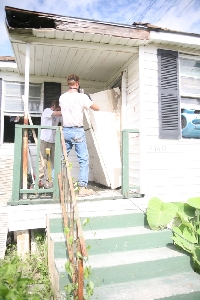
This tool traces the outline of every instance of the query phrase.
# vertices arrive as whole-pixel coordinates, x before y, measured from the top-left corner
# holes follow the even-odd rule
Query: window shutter
[[[44,82],[44,109],[50,107],[53,100],[59,100],[59,98],[61,94],[61,83],[48,82]]]
[[[1,133],[2,129],[1,128],[2,128],[1,113],[2,99],[2,78],[0,78],[0,145],[1,147]]]
[[[179,85],[178,52],[166,50],[158,49],[157,53],[158,55],[158,86],[159,108],[159,138],[164,139],[181,139],[180,113],[180,104]]]

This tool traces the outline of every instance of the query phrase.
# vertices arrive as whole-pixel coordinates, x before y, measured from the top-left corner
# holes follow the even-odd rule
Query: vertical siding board
[[[159,109],[159,138],[164,139],[181,139],[180,114],[180,107],[179,84],[179,80],[178,57],[178,52],[174,51],[158,49],[157,53],[158,57],[158,91],[159,103],[158,101]]]
[[[139,115],[138,111],[139,107],[139,99],[140,101],[139,94],[139,83],[140,85],[139,76],[139,57],[138,55],[134,55],[132,62],[130,64],[127,69],[127,74],[128,72],[127,79],[127,121],[126,128],[131,129],[138,129],[139,127]],[[139,184],[139,179],[138,174],[139,170],[139,166],[137,163],[137,167],[134,162],[134,164],[129,164],[129,177],[127,181],[126,177],[124,180],[128,182],[129,182],[129,186],[138,186]],[[129,147],[129,161],[133,161],[133,162],[137,161],[136,154],[139,150],[139,143],[135,144],[131,143]],[[133,138],[134,142],[138,137],[132,137],[132,134],[129,134],[129,142],[131,142]],[[124,181],[124,189],[123,194],[127,194],[129,192],[125,190],[129,187],[127,187]]]

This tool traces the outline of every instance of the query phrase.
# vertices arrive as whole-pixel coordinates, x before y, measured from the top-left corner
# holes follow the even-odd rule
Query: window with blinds
[[[5,89],[4,96],[5,94],[4,101],[4,112],[15,112],[23,113],[24,111],[24,104],[22,99],[22,95],[24,95],[24,90],[25,84],[21,82],[6,82],[5,80]],[[41,113],[42,111],[41,94],[41,90],[42,84],[30,83],[29,86],[29,94],[28,105],[28,109],[30,113]]]

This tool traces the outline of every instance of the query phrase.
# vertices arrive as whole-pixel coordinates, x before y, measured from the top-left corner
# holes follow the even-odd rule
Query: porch
[[[54,204],[60,202],[60,198],[57,178],[66,162],[64,160],[64,154],[65,145],[64,138],[62,134],[62,127],[52,126],[22,125],[16,125],[15,130],[15,139],[14,152],[13,171],[12,192],[11,199],[6,203],[11,206],[29,204],[29,205],[38,204]],[[122,157],[121,178],[121,187],[112,190],[110,186],[105,186],[101,184],[93,182],[89,182],[89,186],[95,191],[94,195],[84,198],[87,200],[96,200],[110,199],[144,197],[139,192],[139,186],[129,184],[129,162],[130,148],[129,146],[130,134],[135,135],[137,138],[140,132],[136,129],[130,129],[132,130],[124,129],[121,134],[122,146],[121,152]],[[40,158],[40,134],[42,128],[50,129],[56,131],[54,166],[54,179],[51,178],[52,170],[50,165],[47,161],[47,166],[44,166],[44,170],[46,181],[51,183],[51,187],[40,186],[40,173],[39,175]],[[33,158],[30,153],[26,135],[30,134],[32,132],[34,136],[35,152],[35,157]],[[69,162],[69,168],[72,169],[73,165]],[[83,197],[79,197],[77,193],[78,200],[84,199]],[[113,174],[115,169],[113,165]]]

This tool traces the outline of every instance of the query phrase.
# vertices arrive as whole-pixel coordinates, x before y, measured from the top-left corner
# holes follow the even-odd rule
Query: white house
[[[21,96],[29,85],[29,110],[35,123],[39,122],[42,110],[67,90],[66,79],[67,75],[74,73],[80,76],[82,88],[100,102],[98,95],[105,94],[109,89],[118,88],[120,95],[111,109],[118,114],[119,128],[127,134],[128,140],[124,139],[128,146],[124,145],[120,148],[121,141],[118,135],[119,147],[115,149],[125,163],[128,155],[128,168],[122,169],[122,182],[128,185],[128,190],[135,189],[136,194],[147,199],[156,196],[165,201],[183,201],[200,194],[200,137],[198,113],[200,112],[200,91],[199,87],[200,77],[200,35],[191,33],[179,32],[157,27],[150,24],[136,23],[132,25],[111,23],[63,16],[24,10],[5,6],[6,24],[9,37],[14,53],[14,58],[1,57],[0,66],[0,111],[1,121],[0,125],[1,191],[5,202],[9,198],[12,182],[12,171],[14,139],[13,126],[10,116],[23,116],[23,104]],[[104,149],[104,157],[106,157],[106,148],[110,149],[113,143],[112,134],[107,140],[100,139]],[[90,180],[95,180],[95,162],[90,170]],[[182,128],[191,127],[189,134],[182,135]],[[103,128],[104,118],[96,125]],[[103,110],[106,115],[108,109],[106,105]],[[116,188],[107,182],[107,186]],[[118,169],[117,177],[121,176]],[[104,127],[105,135],[108,132]]]

